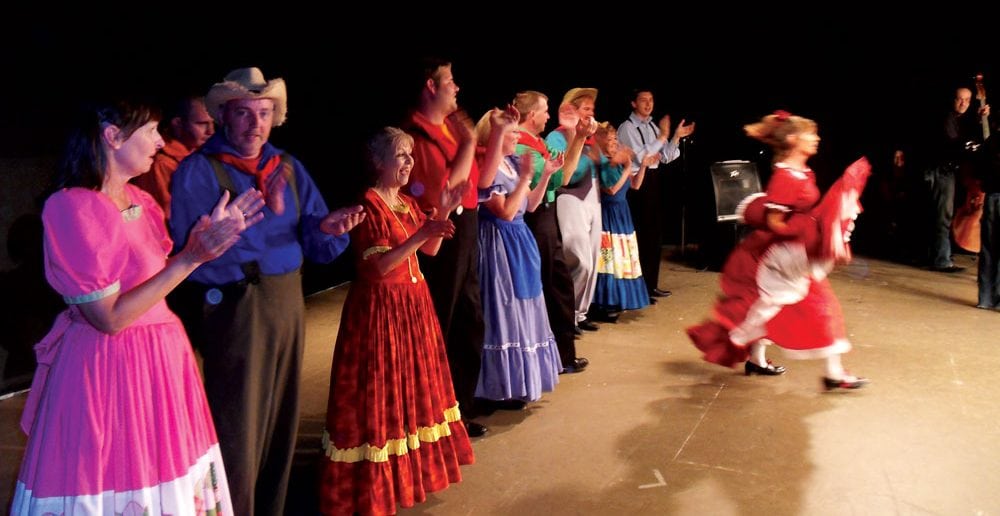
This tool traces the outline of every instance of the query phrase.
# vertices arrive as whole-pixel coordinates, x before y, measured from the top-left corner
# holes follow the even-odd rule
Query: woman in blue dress
[[[643,279],[635,230],[626,198],[627,190],[640,188],[648,165],[658,159],[656,154],[642,158],[640,169],[632,171],[631,151],[623,146],[619,146],[616,129],[608,122],[600,124],[595,135],[598,144],[604,154],[613,157],[609,162],[602,164],[600,174],[602,221],[601,246],[598,262],[598,274],[594,302],[607,313],[625,310],[634,310],[642,308],[650,304],[648,292]]]
[[[534,174],[530,159],[516,160],[514,154],[519,135],[517,120],[495,108],[481,119],[476,130],[482,150],[482,166],[492,166],[490,162],[496,163],[497,150],[500,156],[498,171],[491,187],[480,191],[479,241],[481,290],[485,327],[484,354],[476,394],[478,398],[495,401],[529,402],[539,399],[543,391],[551,391],[557,383],[562,366],[548,318],[541,286],[539,251],[533,235],[523,220],[524,211],[532,211],[540,204],[550,177],[561,165],[561,159],[546,162],[541,179],[533,190],[529,187]]]

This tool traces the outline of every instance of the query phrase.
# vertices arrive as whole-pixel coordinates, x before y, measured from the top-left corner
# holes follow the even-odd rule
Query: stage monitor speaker
[[[761,184],[755,163],[749,161],[735,160],[715,162],[710,167],[716,202],[717,222],[737,220],[736,209],[740,202],[748,196],[755,193],[761,192]]]

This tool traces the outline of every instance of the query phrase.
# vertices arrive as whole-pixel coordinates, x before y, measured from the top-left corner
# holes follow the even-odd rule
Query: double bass
[[[985,196],[979,181],[971,171],[965,170],[961,177],[966,193],[965,199],[961,206],[956,209],[952,223],[952,236],[957,245],[970,252],[978,253],[981,247],[980,232],[980,224]],[[986,105],[986,96],[982,74],[976,74],[976,97],[981,111]],[[984,113],[980,118],[984,143],[989,138],[990,134],[988,115]]]

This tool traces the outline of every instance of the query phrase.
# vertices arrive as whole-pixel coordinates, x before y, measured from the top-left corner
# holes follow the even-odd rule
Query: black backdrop
[[[63,141],[68,114],[83,100],[97,96],[139,94],[160,100],[191,92],[203,93],[233,67],[260,66],[268,77],[283,76],[289,88],[289,122],[272,132],[272,142],[303,160],[332,207],[351,202],[366,180],[362,157],[363,142],[375,128],[398,123],[412,103],[414,85],[406,74],[419,56],[433,54],[452,58],[461,104],[476,118],[489,107],[504,105],[518,89],[537,89],[551,96],[553,109],[568,87],[598,87],[597,118],[618,123],[629,115],[629,91],[638,84],[652,86],[657,100],[655,114],[694,120],[699,125],[683,159],[669,167],[665,190],[667,242],[681,242],[681,207],[685,207],[685,243],[701,243],[716,256],[701,259],[720,262],[727,232],[714,223],[714,204],[708,170],[712,162],[730,159],[761,160],[765,172],[768,156],[742,134],[741,126],[779,108],[816,119],[824,141],[813,164],[824,189],[847,163],[867,153],[879,174],[887,170],[894,147],[915,148],[939,112],[947,108],[953,86],[982,71],[990,84],[994,69],[988,33],[969,31],[961,13],[952,20],[910,12],[880,19],[839,4],[840,13],[816,17],[778,16],[757,11],[693,13],[680,6],[666,10],[584,11],[572,6],[501,5],[492,21],[463,14],[468,5],[414,4],[403,10],[385,5],[359,5],[362,15],[330,17],[280,6],[251,13],[187,11],[173,4],[156,13],[62,13],[56,23],[50,14],[10,15],[0,39],[4,107],[0,113],[0,158],[13,159],[56,155]],[[350,278],[349,259],[331,266],[307,268],[307,290],[314,291]]]

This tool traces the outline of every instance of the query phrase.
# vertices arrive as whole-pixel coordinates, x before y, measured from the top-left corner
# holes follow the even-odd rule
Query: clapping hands
[[[445,213],[443,218],[447,219],[451,211],[455,209],[460,205],[463,198],[471,186],[471,182],[467,180],[457,185],[446,185],[442,191],[439,201],[440,209]]]
[[[288,181],[288,174],[294,173],[289,164],[282,164],[282,166],[268,177],[265,184],[267,193],[265,200],[268,207],[277,215],[282,215],[285,210],[285,191]]]
[[[265,203],[261,194],[257,189],[248,189],[230,202],[230,191],[224,191],[215,207],[209,214],[201,216],[190,231],[187,243],[182,252],[191,262],[200,264],[214,259],[222,255],[239,240],[240,233],[263,219],[262,209]]]
[[[366,216],[364,209],[360,204],[355,206],[345,207],[330,213],[321,220],[319,228],[322,232],[335,236],[343,235],[362,222]]]

